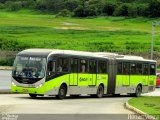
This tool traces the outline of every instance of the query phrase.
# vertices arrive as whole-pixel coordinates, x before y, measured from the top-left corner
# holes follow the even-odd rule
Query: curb
[[[0,89],[0,94],[12,94],[12,93],[10,89]]]
[[[134,112],[138,115],[147,120],[156,120],[156,116],[153,116],[146,113],[128,104],[128,101],[125,102],[125,107],[129,110],[133,111]]]
[[[10,66],[0,66],[0,70],[12,70],[12,67]]]

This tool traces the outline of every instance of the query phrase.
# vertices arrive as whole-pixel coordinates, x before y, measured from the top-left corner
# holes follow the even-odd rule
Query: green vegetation
[[[159,115],[160,111],[160,106],[159,101],[160,103],[160,97],[155,97],[151,96],[153,97],[143,97],[133,98],[128,101],[130,105],[131,105],[139,109],[148,114],[153,115]]]
[[[90,18],[80,19],[76,18],[56,17],[52,15],[41,14],[26,10],[22,10],[17,12],[0,12],[0,48],[10,50],[19,50],[27,48],[35,47],[40,48],[48,48],[71,49],[79,50],[96,51],[100,51],[123,52],[149,52],[150,48],[151,36],[151,25],[152,19],[143,18],[139,18],[129,19],[122,17],[108,17]],[[160,38],[158,32],[155,39],[155,50],[158,51],[160,50]]]
[[[124,16],[135,17],[139,16],[152,17],[159,17],[160,15],[160,0],[13,0],[0,0],[0,9],[4,9],[10,11],[15,11],[26,8],[29,9],[41,11],[45,12],[52,13],[64,16],[64,15],[69,16],[78,17],[97,16]]]
[[[2,50],[15,51],[19,51],[23,49],[30,48],[43,48],[66,49],[80,50],[91,51],[101,51],[116,52],[124,54],[136,53],[140,53],[144,54],[146,58],[150,51],[151,37],[151,24],[154,19],[140,17],[136,18],[114,17],[83,18],[79,18],[59,17],[58,15],[54,15],[37,11],[24,9],[18,11],[12,12],[8,12],[5,10],[0,11],[0,49]],[[155,46],[154,48],[156,52],[160,51],[160,33],[158,32],[160,28],[156,27]]]

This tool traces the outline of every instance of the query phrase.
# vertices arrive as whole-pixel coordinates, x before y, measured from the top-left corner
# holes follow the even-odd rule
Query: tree
[[[106,2],[103,9],[103,13],[106,15],[110,15],[109,16],[113,15],[114,10],[115,12],[116,5],[114,3],[110,2]]]
[[[159,17],[160,15],[160,1],[158,0],[151,0],[149,4],[148,11],[149,17]]]
[[[128,8],[129,8],[127,3],[124,3],[122,4],[116,8],[113,14],[116,16],[128,16]]]

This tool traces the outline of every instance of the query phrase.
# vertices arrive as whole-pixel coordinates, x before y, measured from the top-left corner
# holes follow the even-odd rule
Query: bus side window
[[[56,71],[56,67],[54,66],[56,66],[56,62],[54,61],[49,61],[48,66],[48,71],[51,72],[55,72]]]
[[[120,61],[118,64],[117,70],[117,74],[122,74],[122,63]]]
[[[68,70],[69,66],[69,62],[68,58],[58,58],[57,65],[57,72],[68,72],[69,68]]]
[[[156,75],[156,71],[155,64],[151,64],[150,67],[150,75]]]
[[[80,62],[80,72],[82,73],[86,73],[87,71],[87,60],[83,59],[81,59]]]
[[[131,63],[131,74],[134,75],[136,74],[136,64],[135,63]]]
[[[125,75],[129,75],[130,73],[130,63],[123,63],[123,74]]]
[[[71,59],[71,72],[74,73],[78,73],[78,59]]]
[[[107,63],[104,61],[99,61],[98,64],[98,73],[107,73]]]
[[[89,63],[89,73],[96,73],[96,67],[97,69],[96,61],[94,60],[90,60]]]
[[[143,75],[148,75],[149,73],[149,65],[147,64],[143,64]]]
[[[136,74],[138,75],[142,75],[142,64],[141,63],[137,63],[136,70]]]

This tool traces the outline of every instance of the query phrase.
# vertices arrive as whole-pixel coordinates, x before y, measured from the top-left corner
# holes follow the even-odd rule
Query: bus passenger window
[[[85,73],[87,72],[87,61],[83,59],[81,59],[80,62],[80,72]]]
[[[155,75],[156,73],[156,69],[155,71],[156,67],[155,69],[155,64],[151,64],[150,67],[150,75]]]
[[[136,64],[135,63],[131,63],[131,74],[134,75],[136,74]]]
[[[141,63],[137,63],[136,69],[136,73],[137,75],[141,75],[142,73],[142,64]]]
[[[98,66],[98,73],[107,73],[107,63],[104,61],[99,61]]]
[[[71,59],[71,72],[76,73],[78,72],[78,59]]]
[[[144,64],[143,67],[143,75],[148,75],[149,73],[149,65],[148,64]]]
[[[89,63],[89,73],[96,73],[96,61],[94,60],[90,60]]]
[[[122,74],[122,63],[118,63],[117,72],[117,74]]]
[[[57,65],[57,72],[68,72],[68,67],[69,63],[68,65],[69,61],[67,58],[58,58]]]
[[[130,73],[130,64],[128,63],[124,63],[123,66],[123,74],[125,75],[129,75]]]
[[[55,71],[56,67],[55,69],[56,63],[55,61],[49,61],[48,67],[48,71],[51,72],[55,72],[56,70]]]

